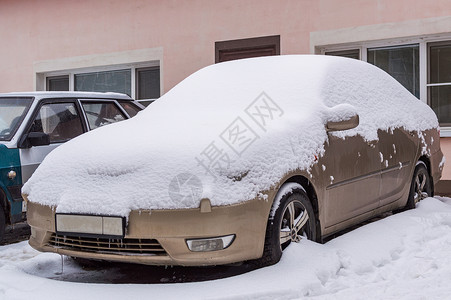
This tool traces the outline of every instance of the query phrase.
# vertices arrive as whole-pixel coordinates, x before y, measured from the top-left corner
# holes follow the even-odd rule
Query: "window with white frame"
[[[87,68],[80,70],[71,71],[71,70],[66,71],[66,75],[59,75],[55,76],[51,73],[47,74],[46,79],[46,90],[53,91],[79,91],[102,92],[115,92],[127,94],[137,99],[154,99],[160,97],[160,70],[159,66],[144,66],[126,68],[111,68],[107,67],[97,68]],[[58,71],[57,74],[65,73],[65,71]]]
[[[420,97],[419,80],[419,44],[407,45],[386,47],[372,48],[367,48],[367,62],[377,66],[385,71],[393,77],[414,95],[418,98]]]
[[[446,42],[428,44],[428,58],[429,62],[428,66],[428,81],[427,85],[428,93],[428,102],[437,115],[441,126],[451,127],[451,41]]]
[[[131,69],[124,69],[122,70],[116,70],[84,73],[74,74],[74,90],[77,91],[102,92],[114,92],[126,94],[131,96]]]
[[[49,91],[69,91],[69,77],[68,75],[65,75],[61,76],[50,76],[46,78],[46,90]]]
[[[418,43],[413,45],[407,45],[384,47],[367,48],[365,57],[367,62],[377,66],[385,71],[392,76],[414,95],[418,98],[420,97],[419,80],[419,47]],[[326,51],[325,54],[328,55],[340,56],[358,59],[361,58],[360,49],[347,49],[349,50],[331,51]]]
[[[160,97],[160,67],[150,67],[148,68],[140,68],[136,69],[136,99],[155,99]]]

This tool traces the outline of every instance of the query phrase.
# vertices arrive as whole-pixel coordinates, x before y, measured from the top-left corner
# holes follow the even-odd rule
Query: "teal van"
[[[32,92],[28,93],[12,93],[0,94],[0,242],[3,238],[4,231],[7,224],[12,224],[26,220],[26,207],[21,195],[22,184],[27,181],[48,153],[63,143],[83,133],[101,126],[133,117],[145,107],[126,95],[115,93],[66,92]]]

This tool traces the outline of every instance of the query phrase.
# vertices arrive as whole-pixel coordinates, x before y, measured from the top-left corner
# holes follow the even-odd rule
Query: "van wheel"
[[[305,191],[301,189],[294,189],[293,191],[283,196],[278,207],[275,212],[274,216],[269,218],[266,233],[263,257],[258,260],[260,266],[268,266],[277,263],[281,258],[283,250],[287,248],[292,242],[299,242],[303,239],[316,240],[316,222],[314,212],[310,201]]]
[[[0,242],[3,241],[5,230],[6,225],[5,220],[5,215],[3,207],[0,204]]]
[[[415,208],[417,203],[422,200],[428,197],[432,197],[432,193],[430,177],[427,170],[426,166],[423,162],[419,162],[416,167],[414,173],[412,180],[410,189],[409,196],[405,209],[411,209]]]

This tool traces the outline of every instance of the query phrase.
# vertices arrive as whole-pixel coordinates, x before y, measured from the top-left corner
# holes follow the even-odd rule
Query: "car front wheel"
[[[275,264],[280,260],[283,251],[293,242],[299,242],[303,239],[316,240],[316,221],[314,212],[310,201],[306,193],[300,185],[299,187],[281,197],[278,207],[273,208],[274,212],[272,217],[269,218],[267,227],[264,250],[263,256],[259,261],[261,266],[265,266]]]

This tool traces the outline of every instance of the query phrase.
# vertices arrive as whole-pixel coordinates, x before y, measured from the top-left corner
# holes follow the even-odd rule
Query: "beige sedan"
[[[384,212],[414,208],[420,200],[433,195],[435,183],[440,179],[444,161],[440,147],[437,120],[432,111],[382,71],[363,62],[340,58],[309,56],[289,56],[245,60],[211,66],[197,72],[137,116],[133,122],[122,122],[73,141],[43,164],[23,190],[28,202],[28,221],[31,227],[30,245],[37,250],[90,259],[129,262],[154,265],[216,265],[252,260],[260,266],[278,263],[286,246],[308,239],[320,242],[326,237]],[[137,135],[127,138],[127,147],[102,137],[117,135],[137,126],[145,127]],[[201,158],[213,154],[212,145],[225,144],[217,156],[223,164],[228,157],[226,168],[219,168],[219,159],[214,168]],[[104,151],[95,156],[95,150],[77,156],[73,150],[83,145]],[[69,154],[76,162],[76,166],[54,167],[66,160]],[[245,139],[231,134],[240,132],[247,125],[248,134]],[[257,97],[247,104],[248,94]],[[151,131],[158,126],[164,133]],[[204,134],[191,134],[203,128]],[[213,97],[209,96],[213,90],[219,92]],[[226,146],[233,146],[226,156]],[[205,83],[205,91],[197,89]]]

